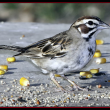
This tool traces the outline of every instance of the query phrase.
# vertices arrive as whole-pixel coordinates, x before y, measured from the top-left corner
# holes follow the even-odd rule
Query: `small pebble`
[[[36,103],[38,105],[40,105],[40,101],[38,99]]]
[[[49,84],[45,84],[45,87],[49,87]]]
[[[98,85],[98,88],[101,88],[102,86],[103,85]]]
[[[21,97],[20,96],[17,100],[21,102],[26,102],[26,100],[25,100]]]
[[[110,92],[106,92],[102,94],[100,91],[104,89],[97,89],[100,88],[104,86],[100,85],[96,85],[97,88],[96,90],[88,92],[80,91],[68,93],[65,93],[55,92],[55,95],[51,90],[53,90],[54,86],[51,85],[52,88],[50,89],[50,85],[48,84],[43,84],[36,86],[30,86],[29,88],[18,85],[18,83],[14,83],[19,81],[19,79],[17,80],[14,79],[12,82],[9,82],[8,86],[0,93],[0,103],[1,101],[0,108],[1,106],[24,107],[37,107],[37,106],[41,107],[45,106],[44,107],[50,106],[48,107],[55,107],[60,106],[64,107],[72,104],[73,102],[73,106],[79,105],[81,107],[85,106],[97,106],[103,105],[104,107],[104,104],[100,103],[99,104],[99,100],[103,98],[103,100],[109,100],[110,98]],[[96,103],[89,103],[90,100],[93,100],[91,101]],[[105,106],[108,106],[110,104],[105,104]],[[90,86],[88,85],[89,88],[92,88],[90,84]],[[6,80],[0,80],[4,82]],[[7,93],[9,93],[9,96],[7,96]],[[85,104],[83,106],[83,100]],[[86,104],[85,102],[88,102],[87,105]],[[4,86],[6,85],[1,85]],[[92,92],[93,94],[90,93]],[[4,91],[5,89],[5,93]],[[11,87],[10,85],[11,84]]]
[[[1,85],[5,84],[5,83],[2,79],[1,81]]]
[[[96,90],[93,92],[98,93],[98,91]]]

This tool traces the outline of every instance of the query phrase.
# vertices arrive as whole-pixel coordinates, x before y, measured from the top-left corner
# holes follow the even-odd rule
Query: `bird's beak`
[[[102,22],[98,25],[97,29],[101,30],[110,28],[110,26],[107,24],[103,22]]]

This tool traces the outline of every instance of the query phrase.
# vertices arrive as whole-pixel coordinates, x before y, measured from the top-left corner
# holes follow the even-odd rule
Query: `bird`
[[[51,37],[47,38],[44,39],[31,44],[31,45],[24,47],[16,46],[0,45],[0,49],[6,49],[15,51],[19,52],[15,55],[12,56],[23,56],[29,58],[35,65],[41,69],[42,73],[46,74],[48,73],[50,74],[50,78],[62,91],[66,91],[65,88],[62,87],[55,78],[55,74],[59,74],[62,78],[66,80],[73,85],[74,89],[77,90],[84,90],[86,89],[79,86],[73,81],[72,81],[65,76],[65,73],[74,72],[79,70],[86,66],[90,61],[93,57],[94,54],[96,50],[96,38],[97,34],[101,32],[101,30],[105,29],[109,29],[110,27],[107,23],[103,22],[99,17],[95,16],[83,16],[79,18],[70,26],[70,27],[68,30],[61,32]]]

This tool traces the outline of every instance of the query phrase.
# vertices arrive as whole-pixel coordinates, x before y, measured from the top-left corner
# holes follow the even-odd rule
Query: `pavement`
[[[10,57],[18,53],[13,51],[7,50],[0,50],[0,65],[4,64],[8,65],[8,72],[1,76],[0,77],[0,96],[4,95],[8,97],[12,94],[12,91],[6,92],[4,92],[7,87],[12,88],[12,83],[9,82],[16,80],[17,80],[18,87],[19,85],[20,87],[19,80],[21,77],[25,77],[30,79],[30,88],[33,86],[37,88],[38,87],[43,84],[44,85],[49,85],[47,91],[49,90],[51,92],[51,97],[56,97],[60,94],[63,98],[65,94],[67,95],[71,94],[68,96],[70,100],[67,104],[66,102],[62,103],[57,101],[52,105],[53,103],[51,102],[47,104],[40,103],[42,104],[38,106],[56,106],[54,105],[65,107],[80,107],[87,106],[85,107],[91,106],[95,106],[93,107],[100,106],[110,106],[110,78],[110,29],[103,30],[99,35],[98,33],[97,39],[105,40],[103,45],[99,45],[98,44],[97,49],[101,50],[102,56],[100,56],[106,58],[107,62],[104,64],[99,64],[99,65],[95,63],[96,58],[93,58],[91,61],[82,71],[88,71],[91,69],[101,68],[99,74],[95,75],[93,75],[93,77],[89,79],[81,79],[79,78],[80,76],[78,72],[77,73],[73,73],[67,76],[70,79],[78,84],[79,86],[84,87],[88,86],[90,90],[85,92],[81,91],[73,91],[70,93],[65,93],[58,91],[57,92],[57,87],[53,85],[52,81],[50,79],[49,75],[43,75],[40,71],[29,59],[22,56],[17,56],[16,58],[16,62],[8,64],[6,60],[7,57]],[[7,22],[5,23],[1,22],[0,25],[0,45],[8,45],[27,46],[42,39],[47,38],[53,36],[58,33],[66,30],[69,29],[69,28],[71,24],[56,24],[28,23],[11,23]],[[67,87],[67,85],[71,85],[69,83],[59,77],[56,78],[63,87]],[[41,94],[38,98],[40,97],[40,99],[45,97],[45,99],[50,96],[50,94]],[[75,94],[76,98],[77,99],[73,98],[73,94]],[[99,85],[103,86],[100,88],[98,88],[98,84]],[[15,96],[18,94],[16,93],[13,95]],[[2,82],[6,82],[3,85]],[[81,101],[81,97],[82,95],[82,99]],[[0,106],[4,106],[6,105],[2,105]],[[56,91],[53,90],[55,89]]]

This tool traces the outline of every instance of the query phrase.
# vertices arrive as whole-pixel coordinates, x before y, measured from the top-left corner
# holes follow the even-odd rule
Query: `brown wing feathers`
[[[61,57],[65,55],[66,55],[66,50],[65,52],[66,47],[71,41],[72,40],[68,37],[67,36],[66,30],[65,32],[60,33],[50,38],[49,38],[39,41],[38,42],[23,48],[18,46],[10,46],[2,45],[1,44],[0,49],[4,49],[13,50],[19,52],[21,52],[13,56],[23,55],[27,55],[29,57],[33,57],[33,56],[37,58],[41,58],[47,56],[52,58],[57,57]]]

